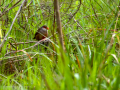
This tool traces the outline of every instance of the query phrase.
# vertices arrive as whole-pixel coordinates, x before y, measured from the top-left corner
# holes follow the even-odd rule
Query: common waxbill
[[[32,38],[37,40],[38,40],[38,41],[43,39],[47,37],[48,37],[48,30],[49,28],[45,25],[43,25],[43,26],[39,28],[35,34],[34,38]],[[42,44],[45,44],[43,45],[48,46],[49,42],[49,40],[45,40],[47,41],[43,41]],[[45,52],[47,50],[46,46],[45,48]]]
[[[40,40],[41,40],[47,37],[48,35],[48,31],[46,30],[50,29],[45,25],[43,25],[43,26],[39,28],[35,34],[35,35],[33,39]]]

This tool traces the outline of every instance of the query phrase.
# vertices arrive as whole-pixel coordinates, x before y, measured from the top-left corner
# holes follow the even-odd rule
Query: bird
[[[43,26],[39,28],[35,34],[34,38],[32,38],[38,40],[38,41],[43,39],[47,37],[48,37],[48,33],[49,27],[48,29],[47,25],[43,25]],[[49,42],[49,40],[46,40],[42,42],[43,45],[48,46]],[[45,48],[45,52],[47,50],[46,46]]]
[[[35,34],[34,38],[32,38],[38,40],[38,41],[43,39],[47,37],[48,35],[48,31],[49,27],[48,29],[47,25],[43,25],[43,26],[39,28]]]

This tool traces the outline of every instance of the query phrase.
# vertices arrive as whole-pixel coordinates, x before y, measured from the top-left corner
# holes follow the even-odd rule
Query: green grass
[[[31,89],[40,90],[86,90],[120,90],[120,50],[119,45],[120,41],[119,38],[120,34],[119,33],[120,26],[119,19],[119,10],[118,6],[120,2],[116,0],[110,1],[112,0],[82,0],[82,4],[76,14],[71,18],[71,14],[75,13],[78,8],[80,1],[78,0],[60,0],[60,10],[62,25],[63,34],[64,40],[64,44],[66,49],[67,50],[63,51],[59,43],[58,33],[57,35],[56,32],[57,27],[56,22],[54,24],[54,11],[53,2],[48,0],[44,1],[45,0],[34,0],[27,8],[23,7],[23,9],[20,13],[13,26],[12,30],[9,34],[7,39],[2,48],[0,55],[0,89],[13,90],[13,89],[26,90],[24,89],[33,90]],[[31,46],[35,45],[35,42],[30,43],[30,41],[35,41],[33,38],[35,33],[39,27],[43,26],[41,25],[46,25],[50,28],[48,32],[51,37],[50,39],[52,43],[49,44],[47,51],[45,51],[43,45],[38,45],[31,48]],[[11,10],[0,18],[1,21],[0,26],[2,30],[2,37],[4,37],[3,30],[7,33],[18,10],[22,1],[18,4]],[[5,6],[9,4],[6,10],[12,7],[16,2],[9,3],[12,1],[8,0],[5,2],[1,1],[1,12],[3,12]],[[13,50],[18,51],[23,50],[19,52],[7,55],[5,54]],[[14,45],[14,47],[9,43],[18,43],[21,42],[25,42],[24,44]],[[28,0],[27,6],[31,1],[32,0]],[[114,33],[116,35],[113,37]]]

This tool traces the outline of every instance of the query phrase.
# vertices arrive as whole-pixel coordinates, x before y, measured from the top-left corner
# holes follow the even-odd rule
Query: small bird
[[[48,35],[48,30],[49,28],[45,25],[43,25],[43,26],[39,28],[35,34],[34,38],[32,38],[37,40],[38,40],[38,41],[43,39],[47,37]]]
[[[47,37],[48,37],[48,30],[49,28],[45,25],[43,25],[43,26],[39,28],[35,34],[34,38],[32,38],[37,40],[38,40],[38,41],[43,39]],[[49,42],[49,40],[45,40],[47,41],[43,41],[42,44],[45,44],[43,45],[48,46]],[[46,46],[45,48],[45,52],[47,50]]]

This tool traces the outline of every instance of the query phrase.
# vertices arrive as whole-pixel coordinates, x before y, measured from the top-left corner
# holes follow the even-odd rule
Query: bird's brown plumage
[[[48,31],[46,30],[50,29],[45,25],[41,27],[40,27],[35,34],[34,38],[32,39],[41,40],[47,37],[48,35]]]

